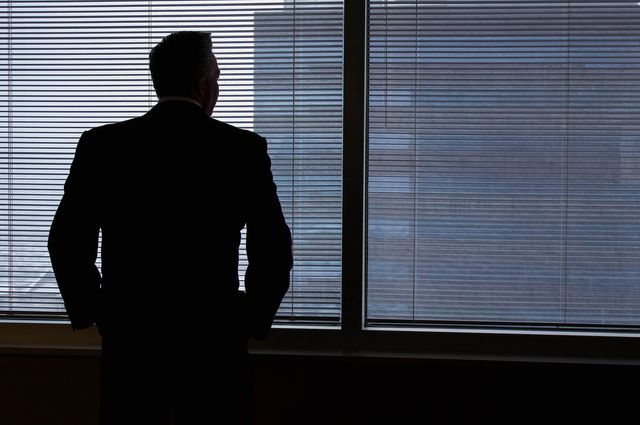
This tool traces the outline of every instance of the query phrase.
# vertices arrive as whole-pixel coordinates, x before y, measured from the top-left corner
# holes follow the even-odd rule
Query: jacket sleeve
[[[289,287],[291,270],[293,265],[291,233],[285,221],[270,167],[271,163],[267,151],[266,139],[260,138],[258,149],[249,158],[249,171],[251,175],[248,205],[246,244],[248,266],[245,275],[245,281],[249,334],[256,339],[261,339],[267,336],[279,306]]]
[[[89,327],[97,321],[101,276],[95,264],[97,254],[99,231],[96,202],[98,188],[95,184],[96,168],[95,154],[89,141],[88,133],[84,133],[80,139],[64,188],[64,193],[50,228],[48,246],[52,267],[73,329],[81,329]]]

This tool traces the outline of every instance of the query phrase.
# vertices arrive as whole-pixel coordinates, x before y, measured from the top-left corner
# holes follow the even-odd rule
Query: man
[[[292,262],[290,233],[284,219],[273,180],[264,138],[210,118],[218,97],[219,68],[212,52],[210,33],[178,32],[165,37],[150,53],[150,70],[159,102],[144,116],[90,130],[81,135],[49,237],[49,250],[55,274],[73,329],[82,329],[96,324],[103,337],[101,364],[101,424],[166,424],[172,415],[176,424],[247,423],[249,391],[246,346],[249,338],[265,338],[288,285]],[[245,276],[246,293],[238,290],[238,252],[242,228],[246,226],[248,266]],[[100,230],[102,234],[102,271],[95,264]]]

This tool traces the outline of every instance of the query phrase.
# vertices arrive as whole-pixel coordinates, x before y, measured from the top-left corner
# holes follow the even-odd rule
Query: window
[[[0,197],[0,317],[63,317],[64,310],[50,266],[46,245],[50,223],[62,193],[63,184],[80,134],[88,128],[145,113],[156,101],[148,71],[148,52],[163,36],[173,31],[186,29],[210,32],[222,72],[220,101],[214,113],[216,118],[260,133],[268,139],[273,171],[285,214],[294,236],[295,260],[291,288],[278,313],[281,321],[336,323],[340,320],[342,97],[342,2],[334,0],[207,1],[191,2],[159,1],[6,1],[0,3]]]
[[[637,327],[640,323],[640,55],[638,48],[640,8],[637,2],[545,1],[369,1],[368,193],[366,321],[368,325],[438,325],[590,327]]]
[[[636,2],[461,0],[352,0],[171,1],[13,1],[0,2],[0,110],[0,315],[8,317],[65,315],[45,252],[46,235],[79,134],[87,128],[141,114],[155,103],[147,69],[147,52],[163,35],[178,29],[210,30],[222,70],[220,103],[214,113],[220,119],[266,135],[282,203],[294,234],[295,260],[292,286],[279,312],[279,323],[305,325],[288,328],[269,340],[277,345],[291,337],[291,348],[311,343],[341,350],[424,348],[440,353],[460,350],[523,353],[518,335],[553,333],[539,352],[605,351],[621,352],[640,328],[640,51],[640,8]],[[575,336],[602,330],[608,336],[606,349],[562,339],[565,330]],[[299,338],[310,328],[314,338]]]

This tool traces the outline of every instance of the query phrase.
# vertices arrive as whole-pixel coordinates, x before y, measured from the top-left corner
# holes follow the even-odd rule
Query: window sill
[[[640,335],[633,333],[555,332],[526,332],[450,329],[424,329],[408,331],[393,329],[371,328],[351,335],[337,327],[324,327],[306,328],[276,325],[268,338],[262,341],[250,341],[250,350],[253,355],[277,356],[334,357],[380,359],[412,359],[555,363],[628,365],[640,365]],[[89,356],[99,355],[101,338],[95,328],[74,332],[67,322],[15,322],[5,321],[0,323],[0,354],[60,355]]]
[[[50,355],[58,354],[63,355],[73,354],[78,355],[98,355],[100,351],[101,338],[95,327],[84,330],[73,331],[68,322],[60,321],[0,321],[0,353],[21,354],[33,354],[44,353]]]

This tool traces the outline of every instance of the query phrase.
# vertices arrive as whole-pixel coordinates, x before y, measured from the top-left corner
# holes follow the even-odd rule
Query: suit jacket
[[[197,105],[180,101],[160,102],[143,116],[89,130],[81,136],[65,185],[64,194],[51,226],[48,245],[53,268],[73,329],[90,327],[95,322],[103,334],[142,328],[165,329],[192,329],[207,328],[261,338],[267,335],[279,305],[288,288],[292,261],[290,232],[285,222],[273,179],[264,138],[208,117]],[[239,292],[238,263],[241,231],[245,225],[248,266],[245,276],[245,292]],[[102,235],[100,272],[95,265],[100,231]]]

